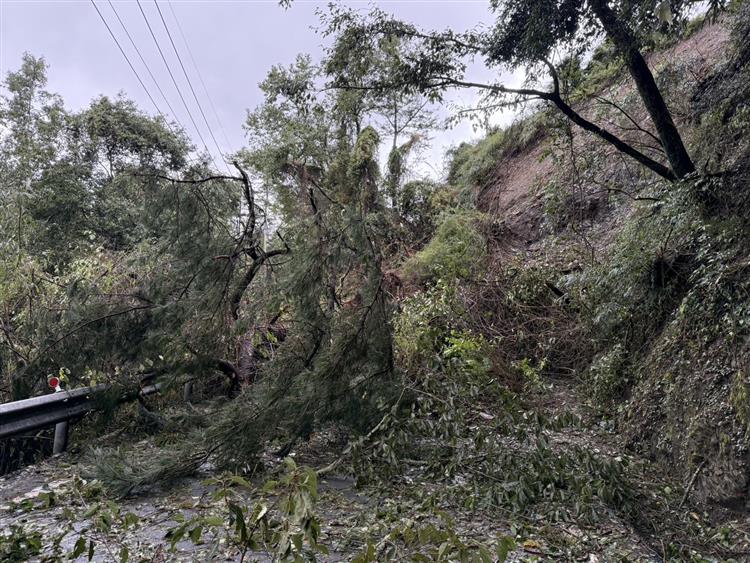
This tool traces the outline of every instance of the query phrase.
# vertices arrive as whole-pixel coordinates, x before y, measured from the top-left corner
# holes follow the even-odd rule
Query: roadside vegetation
[[[247,113],[247,144],[220,173],[174,124],[147,115],[128,100],[102,97],[75,113],[45,87],[45,62],[30,55],[4,79],[8,94],[1,99],[0,184],[0,398],[5,402],[42,394],[50,374],[60,375],[68,388],[107,382],[116,394],[156,379],[165,383],[162,394],[117,408],[113,403],[76,425],[70,455],[41,464],[42,477],[53,482],[58,464],[72,463],[58,483],[29,491],[5,478],[9,493],[0,495],[0,559],[151,561],[229,559],[392,561],[744,561],[750,551],[750,276],[750,198],[750,2],[710,2],[706,14],[690,21],[692,2],[530,2],[492,1],[498,20],[487,34],[422,31],[375,8],[366,14],[334,6],[320,15],[331,46],[322,62],[301,54],[291,65],[273,67],[261,86],[266,102]],[[474,88],[484,96],[472,113],[479,120],[506,106],[523,108],[514,124],[447,152],[443,179],[418,177],[418,150],[438,124],[439,103],[450,88]],[[464,74],[472,56],[492,68],[527,68],[529,79],[522,89],[472,82]],[[44,434],[0,443],[0,469],[11,471],[47,453]]]

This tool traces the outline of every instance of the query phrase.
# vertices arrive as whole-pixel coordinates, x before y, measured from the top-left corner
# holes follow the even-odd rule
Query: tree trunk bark
[[[672,169],[677,177],[681,178],[695,171],[695,167],[690,156],[674,123],[670,112],[647,64],[637,45],[635,38],[630,30],[618,17],[609,5],[607,0],[589,0],[591,8],[603,27],[606,34],[625,61],[627,67],[636,84],[638,91],[655,127]]]

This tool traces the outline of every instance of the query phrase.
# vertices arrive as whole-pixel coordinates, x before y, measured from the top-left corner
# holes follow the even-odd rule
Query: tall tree
[[[346,112],[342,104],[351,106],[356,99],[360,112],[374,118],[375,124],[382,137],[390,140],[391,147],[387,158],[388,172],[384,182],[392,210],[398,211],[399,193],[403,183],[406,170],[406,160],[414,150],[438,124],[429,98],[418,92],[408,92],[401,89],[369,90],[365,88],[368,82],[389,76],[412,56],[412,39],[392,36],[384,37],[374,44],[374,49],[367,51],[359,51],[360,57],[352,57],[352,49],[357,49],[360,40],[356,35],[357,29],[343,29],[328,52],[323,71],[328,76],[346,76],[347,83],[361,87],[338,93],[338,107]]]
[[[0,139],[0,151],[3,156],[0,162],[0,201],[4,217],[3,225],[7,230],[5,234],[6,242],[3,246],[14,245],[19,260],[27,242],[25,234],[25,225],[28,220],[27,210],[28,200],[33,192],[33,186],[62,152],[59,143],[66,117],[60,98],[44,89],[47,83],[46,62],[27,53],[23,56],[21,66],[17,71],[7,73],[4,84],[9,94],[0,98],[0,123],[4,132]]]

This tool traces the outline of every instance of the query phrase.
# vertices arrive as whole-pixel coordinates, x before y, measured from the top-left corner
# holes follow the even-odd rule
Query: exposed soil
[[[638,192],[626,194],[607,191],[608,177],[630,173],[629,164],[613,149],[591,135],[573,127],[574,151],[580,155],[595,152],[604,155],[596,167],[596,182],[591,178],[560,177],[560,168],[549,154],[549,138],[543,135],[528,147],[504,158],[498,163],[491,183],[481,190],[478,197],[478,208],[490,215],[497,226],[498,237],[510,248],[531,248],[553,231],[545,214],[545,199],[544,186],[554,179],[566,186],[571,205],[575,210],[569,219],[579,222],[589,241],[601,248],[607,247],[614,229],[612,224],[628,214],[633,198],[639,197],[648,185],[634,175],[631,185],[638,186]],[[704,25],[684,41],[648,57],[651,65],[657,72],[668,64],[680,63],[687,82],[695,85],[726,59],[729,43],[729,32],[723,24]],[[620,111],[605,103],[586,101],[575,108],[588,118],[607,127],[625,140],[643,143],[649,140],[645,134],[633,131],[628,119]],[[598,94],[604,98],[614,101],[638,122],[648,124],[648,118],[629,77],[621,77]],[[689,99],[678,92],[670,101],[677,122],[689,138],[691,133],[688,103]],[[613,204],[617,204],[617,212],[613,214]]]

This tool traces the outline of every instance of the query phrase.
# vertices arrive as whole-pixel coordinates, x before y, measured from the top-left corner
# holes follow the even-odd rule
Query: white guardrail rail
[[[55,425],[55,435],[52,454],[62,453],[67,446],[68,422],[101,407],[96,397],[111,387],[104,384],[70,390],[61,390],[57,378],[51,378],[50,385],[56,389],[55,393],[44,395],[23,400],[0,404],[0,439],[11,437]],[[163,384],[156,383],[151,385],[141,387],[139,391],[122,395],[120,402],[136,399],[139,395],[144,396],[154,394],[162,388]]]

